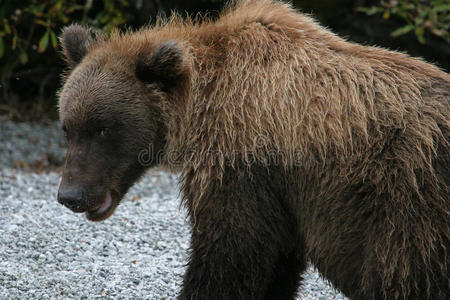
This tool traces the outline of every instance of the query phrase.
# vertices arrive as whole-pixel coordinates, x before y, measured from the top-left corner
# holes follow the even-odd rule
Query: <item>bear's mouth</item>
[[[119,201],[119,199],[118,195],[114,195],[116,194],[109,190],[108,190],[98,205],[93,209],[86,212],[85,211],[86,217],[87,219],[91,221],[101,221],[106,219],[111,216],[118,205]]]

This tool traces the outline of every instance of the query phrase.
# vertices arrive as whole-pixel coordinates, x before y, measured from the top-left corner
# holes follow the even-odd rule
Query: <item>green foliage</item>
[[[442,38],[448,43],[450,43],[450,0],[389,0],[380,2],[380,6],[364,7],[359,7],[358,10],[365,13],[370,16],[377,14],[381,14],[383,19],[388,19],[392,17],[400,18],[405,24],[395,30],[390,34],[395,37],[406,34],[413,31],[421,45],[426,43],[425,37],[426,31]]]
[[[11,0],[2,0],[0,3],[0,58],[8,54],[8,60],[17,59],[24,65],[29,61],[29,57],[35,52],[42,53],[50,49],[57,49],[57,36],[61,27],[75,21],[83,24],[87,24],[110,32],[113,28],[124,24],[130,20],[131,15],[126,13],[126,9],[129,3],[125,0],[106,0],[102,1],[86,0],[27,0],[23,1]]]

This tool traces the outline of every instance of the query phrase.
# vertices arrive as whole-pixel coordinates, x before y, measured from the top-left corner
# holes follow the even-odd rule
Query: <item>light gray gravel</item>
[[[56,164],[61,164],[63,160],[65,142],[62,135],[62,130],[60,130],[59,122],[53,121],[49,121],[45,123],[37,124],[32,124],[23,122],[17,123],[9,121],[4,116],[0,116],[0,168],[10,167],[13,168],[34,167],[36,169]]]
[[[180,204],[176,176],[158,171],[151,171],[132,188],[113,216],[102,223],[89,223],[82,214],[74,214],[57,203],[56,196],[60,175],[54,172],[37,174],[26,170],[13,169],[19,166],[34,165],[36,161],[45,160],[49,152],[56,157],[62,157],[63,142],[56,123],[45,125],[16,124],[0,118],[0,299],[118,299],[174,299],[179,290],[185,268],[189,238],[189,233],[185,211]],[[310,268],[300,292],[300,299],[345,299],[325,282]],[[31,138],[35,140],[35,144],[26,142]],[[14,163],[15,159],[25,163]]]

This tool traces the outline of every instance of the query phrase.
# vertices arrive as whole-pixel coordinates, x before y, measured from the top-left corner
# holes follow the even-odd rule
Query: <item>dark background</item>
[[[61,83],[61,74],[65,67],[56,40],[63,26],[76,22],[89,25],[110,32],[113,28],[126,29],[135,29],[147,24],[152,24],[158,16],[168,16],[173,9],[182,14],[208,13],[214,19],[227,1],[223,0],[42,0],[0,0],[0,113],[16,120],[38,120],[44,118],[57,118],[56,95]],[[400,51],[405,51],[414,56],[419,56],[450,72],[450,46],[449,42],[450,0],[298,0],[292,1],[295,7],[304,12],[312,14],[322,24],[347,39],[367,45],[377,45]]]

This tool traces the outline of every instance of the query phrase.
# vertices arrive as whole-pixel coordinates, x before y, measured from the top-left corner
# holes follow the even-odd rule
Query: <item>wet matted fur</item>
[[[78,26],[67,27],[61,38],[65,55],[73,70],[68,74],[60,98],[60,117],[67,130],[77,131],[89,122],[95,129],[114,119],[120,138],[107,145],[120,153],[107,159],[109,178],[104,186],[114,186],[119,199],[147,167],[137,163],[140,151],[151,145],[155,165],[162,165],[181,172],[183,198],[192,222],[192,249],[180,299],[293,299],[308,258],[324,277],[351,299],[450,299],[449,253],[450,243],[450,144],[450,76],[432,65],[402,53],[350,43],[322,27],[309,17],[280,2],[266,0],[237,1],[216,21],[183,19],[177,16],[136,32],[92,38],[87,30]],[[93,143],[69,140],[69,162],[73,162],[80,144]],[[65,174],[72,179],[80,168],[74,163],[67,163]],[[102,174],[101,167],[90,175]]]

